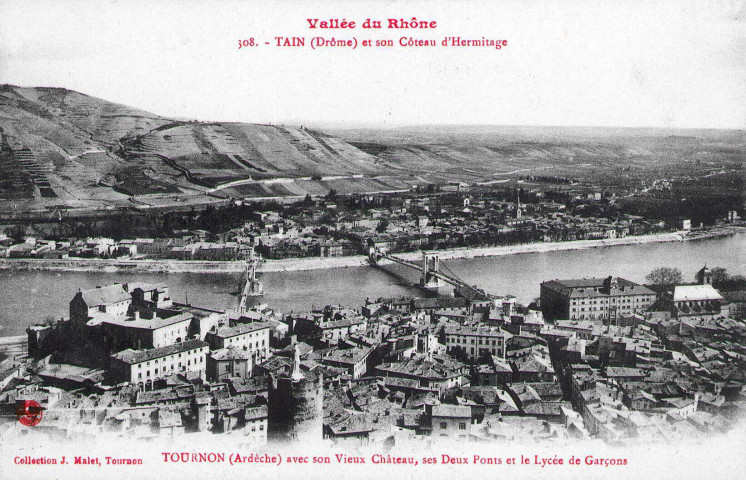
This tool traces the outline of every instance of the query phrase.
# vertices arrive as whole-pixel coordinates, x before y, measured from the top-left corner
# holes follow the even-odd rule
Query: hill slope
[[[279,188],[266,180],[282,178],[291,185],[294,179],[306,179],[330,176],[377,176],[387,170],[376,158],[334,137],[302,128],[234,123],[202,123],[177,121],[68,90],[53,88],[25,88],[3,85],[0,90],[0,166],[7,174],[0,183],[0,202],[15,211],[60,207],[92,209],[128,205],[148,205],[157,206],[214,202],[216,197],[305,195],[307,188]]]
[[[218,122],[191,122],[174,120],[64,89],[54,88],[26,88],[0,84],[0,198],[0,217],[5,218],[35,213],[39,216],[61,210],[81,212],[126,207],[149,208],[183,208],[235,198],[268,198],[324,195],[333,189],[340,193],[408,191],[414,185],[453,181],[495,183],[533,178],[564,177],[606,188],[648,187],[654,179],[684,178],[696,182],[713,176],[738,179],[732,186],[721,181],[716,188],[742,189],[743,160],[746,156],[746,136],[743,131],[472,126],[429,126],[392,129],[328,130],[324,132],[298,127]]]

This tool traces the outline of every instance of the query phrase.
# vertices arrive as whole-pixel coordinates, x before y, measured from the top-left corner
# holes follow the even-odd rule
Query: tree
[[[660,267],[653,270],[646,276],[646,280],[651,284],[656,285],[663,285],[678,284],[682,283],[682,274],[679,269],[666,267]]]
[[[386,219],[382,219],[376,228],[377,233],[385,233],[389,225],[389,221]]]
[[[727,273],[726,269],[721,267],[715,267],[711,269],[712,275],[712,284],[719,284],[723,282],[728,281],[730,277]]]

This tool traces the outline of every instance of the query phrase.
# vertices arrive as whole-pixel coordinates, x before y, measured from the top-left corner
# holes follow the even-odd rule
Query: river
[[[682,271],[685,281],[692,281],[696,272],[705,264],[711,267],[724,267],[732,274],[746,274],[746,233],[726,238],[594,248],[582,250],[535,253],[445,261],[448,268],[464,280],[497,295],[513,294],[520,302],[527,303],[539,295],[539,284],[549,279],[618,276],[641,283],[649,271],[658,266],[676,267]],[[187,298],[191,304],[223,309],[235,306],[240,274],[202,274],[190,273],[168,274],[146,273],[7,271],[0,271],[0,336],[23,334],[26,326],[46,319],[67,316],[69,302],[78,290],[116,282],[162,282],[169,284],[172,299],[183,303]],[[338,303],[352,307],[362,305],[366,298],[424,295],[421,290],[407,284],[417,278],[405,267],[393,265],[381,269],[362,267],[292,272],[264,273],[261,277],[267,294],[258,300],[282,311],[306,311],[315,306]]]

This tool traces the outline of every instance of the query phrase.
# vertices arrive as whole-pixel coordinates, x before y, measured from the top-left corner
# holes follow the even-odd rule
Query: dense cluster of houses
[[[635,216],[614,214],[613,220],[600,214],[608,203],[597,191],[572,207],[546,199],[539,193],[540,201],[522,205],[519,197],[509,201],[487,195],[449,194],[407,196],[400,198],[373,197],[353,200],[367,202],[365,207],[323,200],[299,207],[275,205],[270,210],[253,212],[252,218],[239,227],[225,232],[211,233],[204,230],[176,230],[170,238],[99,238],[47,239],[30,237],[20,240],[0,236],[0,257],[23,258],[126,258],[228,261],[246,258],[254,249],[267,259],[342,256],[367,253],[370,242],[391,252],[398,252],[471,246],[476,247],[523,243],[619,238],[629,235],[641,235],[691,227],[690,222],[671,224]]]
[[[302,424],[312,438],[358,446],[441,438],[459,441],[561,441],[594,437],[612,443],[671,441],[725,431],[744,412],[746,323],[711,284],[711,272],[703,267],[696,284],[667,286],[654,290],[617,277],[595,280],[558,280],[549,282],[540,300],[551,304],[545,314],[540,304],[520,305],[512,298],[372,298],[358,308],[331,305],[306,313],[282,314],[263,306],[243,311],[222,311],[175,302],[164,284],[115,284],[78,292],[71,301],[69,318],[28,328],[29,358],[6,359],[1,366],[0,409],[11,410],[17,401],[33,399],[50,411],[43,428],[62,437],[107,433],[140,437],[206,432],[234,435],[246,444],[264,443],[274,438],[300,438],[295,429]],[[593,305],[592,315],[572,317],[572,305]]]
[[[569,438],[599,438],[609,443],[668,442],[705,436],[728,428],[744,411],[746,324],[732,314],[723,298],[712,291],[706,267],[700,272],[701,284],[674,286],[657,293],[623,279],[610,278],[597,281],[563,281],[568,298],[576,298],[573,288],[596,289],[607,295],[607,307],[582,320],[558,317],[546,323],[539,311],[505,302],[484,308],[464,305],[462,310],[422,311],[402,309],[403,301],[381,300],[376,315],[389,326],[392,319],[399,319],[388,332],[399,330],[413,337],[406,351],[379,345],[381,362],[366,376],[343,382],[327,391],[324,434],[338,443],[361,445],[383,441],[392,435],[403,440],[436,436],[468,441],[564,441]],[[626,296],[654,296],[630,309],[608,309],[609,293],[619,301]],[[698,322],[710,322],[708,330],[692,328],[692,311],[696,309]],[[607,289],[612,281],[624,292]],[[588,298],[598,298],[598,291],[586,294]]]

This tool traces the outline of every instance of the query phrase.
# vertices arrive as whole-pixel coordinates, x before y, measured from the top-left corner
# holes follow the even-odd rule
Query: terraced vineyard
[[[341,191],[390,190],[400,186],[357,181],[334,186],[309,179],[324,177],[381,176],[390,170],[386,163],[335,137],[298,127],[228,123],[204,123],[176,121],[67,90],[50,88],[24,88],[5,85],[0,87],[0,125],[3,129],[2,164],[10,174],[0,183],[0,202],[17,212],[61,208],[71,211],[134,206],[139,208],[216,202],[234,197],[270,197],[322,195],[337,187]],[[264,184],[271,179],[285,179],[289,184]]]
[[[451,182],[499,182],[511,176],[527,174],[571,177],[597,185],[623,186],[671,174],[694,176],[742,167],[746,142],[741,131],[636,131],[510,127],[416,127],[400,129],[320,131],[301,127],[231,123],[177,121],[68,90],[53,88],[24,88],[0,84],[0,200],[0,216],[15,218],[29,212],[43,213],[63,209],[71,214],[117,208],[186,208],[238,198],[264,198],[322,196],[333,190],[341,194],[406,191],[417,185]]]

